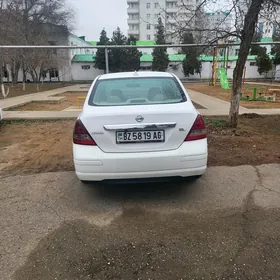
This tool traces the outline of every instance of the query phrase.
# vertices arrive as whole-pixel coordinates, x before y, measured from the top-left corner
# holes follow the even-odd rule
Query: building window
[[[157,2],[155,2],[154,5],[155,8],[159,8],[157,7],[159,6]]]
[[[256,66],[256,62],[250,62],[250,64],[248,65],[252,66]]]
[[[50,72],[50,78],[55,78],[59,77],[59,74],[58,69],[54,68],[51,68],[49,72]]]
[[[146,8],[149,9],[150,9],[151,5],[150,3],[146,3]]]
[[[160,14],[154,14],[154,18],[157,19],[158,19],[159,15]]]
[[[149,24],[147,24],[147,30],[150,30],[151,29],[151,25]]]
[[[238,56],[239,54],[239,49],[235,49],[235,56]]]
[[[259,24],[258,28],[260,33],[262,34],[263,32],[264,24],[263,23],[259,23]]]
[[[130,3],[129,6],[129,8],[134,9],[138,9],[139,7],[137,3]]]
[[[89,70],[90,68],[90,66],[88,65],[83,65],[80,67],[84,70]]]
[[[3,77],[6,78],[8,78],[8,72],[6,67],[4,65],[2,68]]]
[[[151,40],[151,35],[147,35],[147,40]]]
[[[275,23],[274,22],[273,27],[272,35],[275,35],[276,33],[277,27]]]
[[[150,19],[151,15],[149,14],[147,14],[146,17],[148,20]]]

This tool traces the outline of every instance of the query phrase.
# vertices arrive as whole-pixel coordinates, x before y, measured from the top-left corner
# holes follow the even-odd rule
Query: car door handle
[[[114,125],[104,125],[103,128],[107,131],[127,130],[134,130],[153,129],[157,129],[172,128],[176,127],[177,122],[169,122],[167,123],[152,123],[136,124],[132,124]]]

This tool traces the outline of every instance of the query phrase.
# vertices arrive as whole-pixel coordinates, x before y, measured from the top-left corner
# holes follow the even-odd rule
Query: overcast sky
[[[127,28],[128,30],[127,21],[127,0],[67,0],[70,5],[73,9],[75,13],[75,21],[73,33],[78,36],[86,36],[86,40],[91,41],[98,41],[102,29],[105,28],[107,32],[109,39],[112,35],[112,32],[119,26],[125,35],[127,35]],[[222,10],[227,10],[230,4],[225,4],[231,2],[231,0],[212,0],[206,8],[208,11],[221,9]]]
[[[126,36],[127,30],[127,0],[68,0],[75,12],[75,23],[73,33],[79,36],[86,36],[86,40],[91,41],[98,41],[100,34],[101,30],[105,28],[108,34],[108,38],[112,36],[112,32],[119,26]]]

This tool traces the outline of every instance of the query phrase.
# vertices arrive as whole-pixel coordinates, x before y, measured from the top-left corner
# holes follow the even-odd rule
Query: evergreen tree
[[[200,60],[198,59],[199,55],[199,51],[197,48],[193,47],[182,47],[182,52],[186,55],[183,61],[183,71],[185,76],[189,78],[189,75],[194,75],[195,73],[200,74],[202,66]],[[195,44],[194,39],[192,33],[185,33],[183,37],[183,44]]]
[[[95,68],[100,69],[105,71],[106,69],[105,53],[105,49],[98,49],[96,53],[95,62]],[[106,29],[103,29],[100,34],[100,38],[98,43],[96,44],[99,45],[109,45],[110,43],[110,41],[105,30]],[[110,58],[109,61],[110,63]]]
[[[262,52],[263,47],[262,47],[259,45],[253,45],[251,46],[250,55],[257,55],[261,52]],[[252,42],[260,42],[262,38],[262,37],[261,33],[257,32],[256,34],[255,32]]]
[[[258,67],[258,71],[260,75],[264,73],[265,73],[269,72],[272,68],[272,63],[269,56],[266,52],[266,48],[260,48],[260,50],[258,54],[256,59],[256,63]]]
[[[256,64],[258,68],[258,71],[260,75],[264,73],[266,73],[272,69],[272,64],[269,56],[265,47],[261,47],[260,45],[252,45],[250,52],[251,55],[256,55]],[[259,33],[255,33],[253,38],[252,42],[260,42],[262,37],[263,36]]]
[[[140,68],[140,59],[142,55],[142,53],[136,48],[126,49],[126,57],[124,63],[125,71],[138,71]],[[131,36],[130,36],[127,41],[127,45],[136,45],[137,40],[136,39],[135,37]]]
[[[152,69],[154,71],[166,71],[168,67],[169,61],[169,59],[166,46],[161,48],[154,48],[152,55],[153,56]],[[156,44],[158,45],[162,45],[166,44],[165,38],[164,25],[163,25],[161,17],[159,17],[157,26],[156,39]]]
[[[111,57],[110,70],[112,72],[118,72],[125,71],[125,63],[127,59],[126,54],[126,50],[123,48],[115,48],[111,50],[112,58]],[[127,43],[127,39],[126,37],[121,31],[119,27],[117,27],[117,28],[113,33],[113,35],[111,41],[112,45],[124,45]]]

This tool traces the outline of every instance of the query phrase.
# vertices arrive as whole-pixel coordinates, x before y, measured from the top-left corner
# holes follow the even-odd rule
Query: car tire
[[[188,177],[189,181],[195,181],[201,178],[203,176],[201,175],[198,175],[194,176]]]
[[[80,180],[81,183],[87,185],[91,184],[93,182],[90,181]]]

